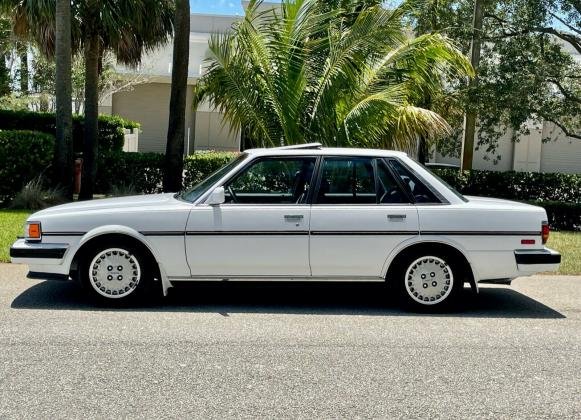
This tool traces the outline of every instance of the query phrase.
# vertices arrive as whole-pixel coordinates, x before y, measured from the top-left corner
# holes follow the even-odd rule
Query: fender
[[[162,285],[163,295],[167,296],[168,289],[172,287],[172,285],[162,264],[159,257],[146,237],[134,229],[123,225],[104,225],[93,229],[86,233],[80,240],[74,253],[70,253],[70,255],[66,258],[71,260],[67,261],[70,267],[73,257],[82,246],[89,241],[97,237],[109,234],[120,234],[132,237],[140,242],[147,247],[149,251],[154,257],[158,265],[160,272]]]
[[[420,235],[402,242],[390,252],[383,266],[381,276],[385,279],[390,266],[393,261],[402,251],[411,246],[419,244],[433,243],[447,245],[456,249],[465,257],[472,271],[474,280],[471,284],[475,292],[478,292],[478,279],[479,277],[475,267],[466,249],[457,242],[447,237],[438,237],[438,238],[427,236],[422,236]]]

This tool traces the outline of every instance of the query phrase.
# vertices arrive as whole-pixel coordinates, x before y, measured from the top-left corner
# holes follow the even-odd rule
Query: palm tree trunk
[[[73,194],[73,176],[74,176],[72,130],[72,98],[71,63],[71,5],[70,0],[56,0],[56,49],[55,53],[56,67],[56,78],[55,82],[56,96],[56,137],[54,159],[54,168],[55,184],[59,185],[64,188],[67,198],[72,200]]]
[[[98,35],[91,34],[85,42],[85,50],[84,54],[85,64],[85,106],[84,129],[83,158],[83,174],[82,178],[81,191],[79,195],[79,200],[89,200],[93,198],[95,179],[96,180],[98,148],[98,94],[99,72],[100,43]]]
[[[28,50],[27,52],[28,47],[25,43],[20,48],[20,90],[22,95],[28,94],[29,75],[28,66]]]
[[[183,161],[185,130],[185,119],[189,54],[190,14],[189,0],[176,0],[175,21],[175,34],[173,50],[172,83],[171,87],[170,110],[166,151],[163,186],[165,192],[179,191],[182,187]]]

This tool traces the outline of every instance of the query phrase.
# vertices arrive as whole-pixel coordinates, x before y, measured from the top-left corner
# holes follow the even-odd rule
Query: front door
[[[309,237],[310,207],[307,202],[307,197],[313,175],[316,157],[261,157],[251,162],[236,176],[225,184],[226,202],[218,206],[199,205],[192,209],[187,225],[186,251],[192,277],[207,278],[249,278],[310,277],[309,256]]]
[[[325,157],[321,167],[318,189],[315,195],[311,212],[311,225],[310,260],[313,277],[349,278],[364,278],[375,279],[381,276],[383,267],[387,257],[397,245],[419,234],[418,213],[410,196],[396,179],[394,173],[382,159],[363,157]]]

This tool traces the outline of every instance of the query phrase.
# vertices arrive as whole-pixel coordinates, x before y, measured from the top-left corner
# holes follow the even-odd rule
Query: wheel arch
[[[477,274],[467,252],[457,244],[437,239],[423,239],[412,242],[408,242],[401,245],[390,254],[384,265],[382,275],[389,283],[389,277],[391,272],[396,269],[398,263],[409,254],[420,249],[444,251],[451,254],[460,261],[468,277],[469,282],[473,291],[478,292],[477,278]]]
[[[162,283],[163,294],[167,296],[167,291],[171,286],[168,277],[158,256],[151,244],[147,241],[145,237],[135,230],[126,226],[115,225],[109,226],[101,226],[86,233],[82,238],[72,258],[70,266],[70,274],[72,278],[78,268],[78,263],[83,254],[93,245],[101,241],[128,240],[151,255],[155,261],[158,269],[158,274]]]

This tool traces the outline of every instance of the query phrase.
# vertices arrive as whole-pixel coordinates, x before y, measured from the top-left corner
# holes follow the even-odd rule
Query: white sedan
[[[27,221],[25,237],[16,241],[10,249],[12,262],[29,264],[29,279],[76,279],[97,299],[112,303],[131,301],[161,291],[164,295],[175,283],[197,281],[316,281],[388,282],[413,307],[431,307],[447,305],[457,298],[467,282],[477,291],[479,282],[509,283],[513,278],[557,269],[562,256],[544,246],[549,233],[546,212],[542,208],[505,200],[462,196],[425,168],[403,153],[383,150],[334,149],[313,144],[247,151],[187,192],[107,199],[62,205],[34,213]]]

